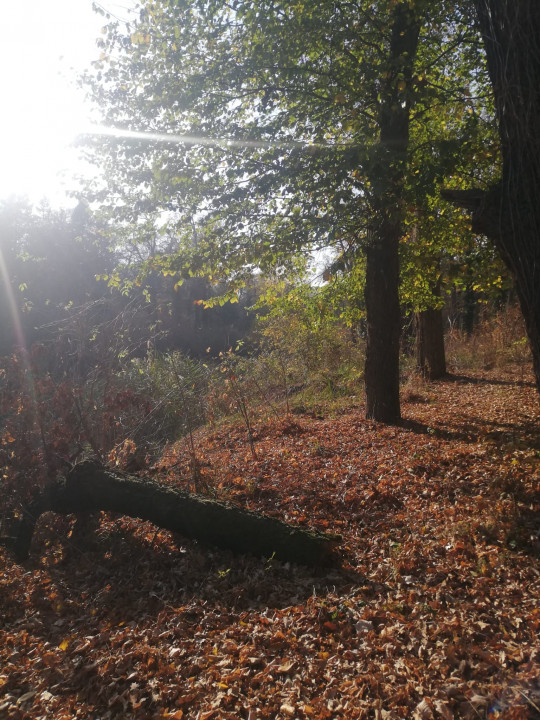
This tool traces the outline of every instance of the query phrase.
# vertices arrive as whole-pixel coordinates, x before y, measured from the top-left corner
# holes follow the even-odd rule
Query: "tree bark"
[[[442,309],[430,308],[419,312],[415,315],[416,327],[416,363],[418,372],[430,380],[436,380],[446,376],[446,363],[445,354]]]
[[[370,179],[373,190],[373,220],[366,251],[366,273],[365,296],[367,335],[365,369],[366,417],[389,424],[400,422],[399,385],[399,343],[401,328],[399,296],[399,243],[403,233],[404,208],[403,191],[407,167],[412,74],[420,30],[420,19],[412,3],[397,3],[392,10],[392,28],[389,46],[388,67],[381,81],[381,100],[379,118],[380,140],[370,173]]]
[[[66,514],[106,510],[147,520],[162,528],[177,532],[188,538],[195,539],[206,545],[212,545],[241,554],[250,554],[315,566],[338,564],[334,550],[338,543],[338,537],[292,526],[282,521],[220,501],[201,497],[166,487],[146,479],[114,473],[95,461],[85,461],[73,467],[61,481],[57,481],[29,504],[19,522],[13,546],[16,559],[22,561],[28,557],[35,525],[42,513],[49,511]]]
[[[398,290],[399,286],[398,234],[390,227],[387,236],[372,243],[366,252],[366,273],[365,294],[367,335],[366,340],[365,375],[366,409],[366,418],[389,424],[398,423],[401,417],[399,399],[399,360],[401,320]]]
[[[443,196],[455,203],[472,211],[473,231],[487,235],[495,244],[514,278],[516,290],[524,317],[532,355],[537,388],[540,393],[540,2],[536,0],[475,0],[477,16],[485,47],[488,69],[493,88],[503,161],[501,182],[486,192],[473,189],[462,191],[444,191]]]

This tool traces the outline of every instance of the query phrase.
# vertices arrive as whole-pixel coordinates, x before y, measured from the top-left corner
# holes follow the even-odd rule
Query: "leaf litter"
[[[363,407],[350,408],[336,417],[305,415],[254,424],[255,458],[240,424],[199,431],[196,440],[206,486],[225,499],[297,523],[341,535],[342,568],[317,571],[264,558],[238,557],[188,541],[134,519],[103,514],[94,537],[70,538],[70,519],[49,515],[38,524],[31,561],[20,567],[3,550],[0,580],[0,718],[28,719],[121,718],[187,720],[281,718],[313,719],[492,718],[515,720],[540,717],[540,440],[537,397],[533,386],[499,370],[427,385],[424,396],[403,403],[404,424],[394,428],[363,420]],[[186,487],[190,484],[188,450],[183,442],[169,448],[151,472],[167,483]]]

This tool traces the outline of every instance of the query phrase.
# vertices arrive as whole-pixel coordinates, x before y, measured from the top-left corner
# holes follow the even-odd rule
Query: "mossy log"
[[[76,465],[29,504],[19,521],[13,544],[16,560],[22,561],[28,558],[35,525],[42,513],[49,511],[64,514],[76,514],[99,511],[110,511],[149,521],[161,528],[176,532],[188,538],[240,554],[248,554],[308,565],[321,566],[337,564],[335,549],[338,543],[338,537],[293,526],[280,520],[221,501],[198,496],[162,485],[154,481],[111,471],[96,461],[85,461]]]

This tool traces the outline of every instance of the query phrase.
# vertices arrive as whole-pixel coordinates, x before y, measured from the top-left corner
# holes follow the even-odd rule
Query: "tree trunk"
[[[387,237],[371,244],[366,251],[366,275],[365,294],[367,334],[365,368],[366,418],[390,424],[400,422],[399,387],[399,360],[401,321],[398,290],[399,285],[398,235],[390,228]]]
[[[329,565],[337,563],[334,551],[338,541],[338,537],[292,526],[282,521],[219,501],[200,497],[162,486],[153,481],[114,473],[95,461],[84,461],[68,472],[65,479],[52,485],[28,506],[19,522],[13,545],[15,556],[20,561],[28,557],[35,525],[41,514],[48,511],[67,514],[106,510],[150,521],[160,527],[177,532],[187,537],[237,553],[276,558],[308,565]]]
[[[540,393],[540,4],[539,0],[474,0],[485,48],[488,67],[493,89],[501,143],[503,163],[501,183],[484,192],[475,190],[465,191],[446,191],[442,194],[454,203],[472,210],[472,230],[487,235],[495,243],[503,260],[514,277],[516,290],[524,317],[532,354],[537,388]]]
[[[462,303],[463,307],[462,312],[462,319],[461,326],[469,341],[474,332],[477,316],[477,296],[473,288],[472,284],[468,281],[462,294]]]
[[[443,324],[442,309],[431,308],[418,312],[415,317],[416,325],[416,363],[418,372],[430,380],[436,380],[446,376],[446,367]]]
[[[373,220],[366,251],[366,276],[365,293],[367,336],[365,368],[366,414],[368,418],[387,423],[397,423],[400,419],[399,388],[399,342],[401,327],[399,296],[399,242],[403,233],[404,208],[403,191],[407,165],[412,74],[420,29],[420,18],[411,3],[397,3],[392,10],[392,24],[387,71],[382,73],[379,121],[380,139],[369,175],[373,191]]]

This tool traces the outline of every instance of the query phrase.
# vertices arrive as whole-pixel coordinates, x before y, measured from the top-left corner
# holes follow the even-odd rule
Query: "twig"
[[[518,689],[518,693],[538,712],[540,713],[540,707],[533,702],[521,689]]]

